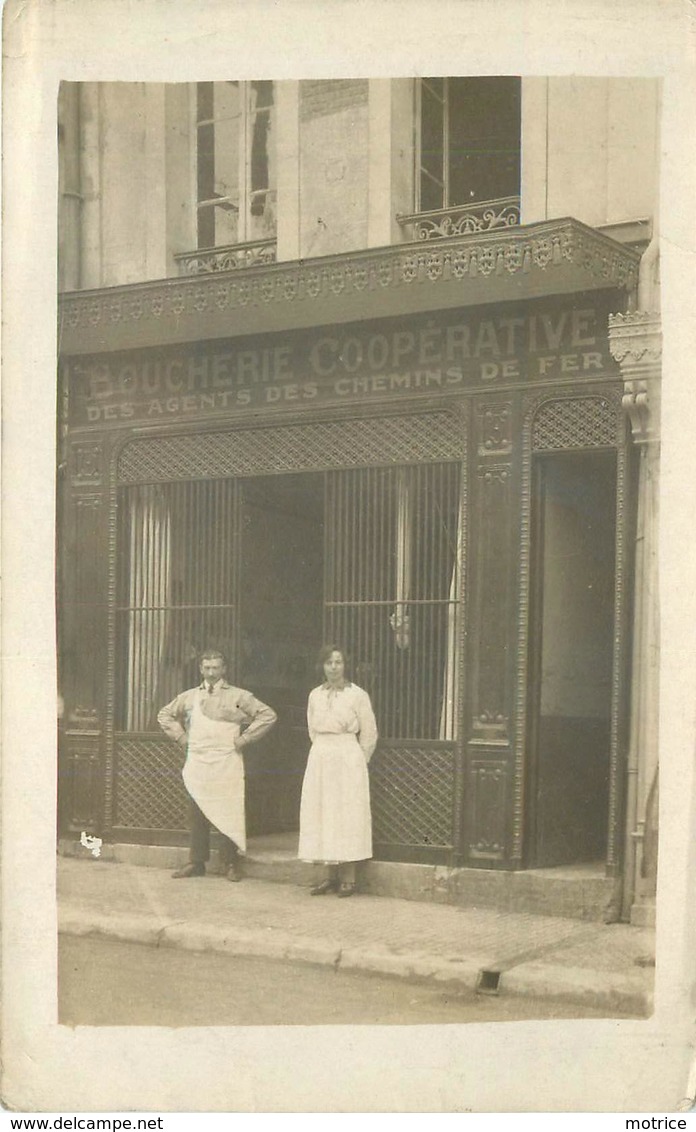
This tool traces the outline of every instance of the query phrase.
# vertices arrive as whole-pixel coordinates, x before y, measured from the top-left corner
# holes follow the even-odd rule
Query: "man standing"
[[[239,858],[246,848],[245,807],[243,748],[261,738],[276,722],[277,714],[247,691],[233,686],[225,680],[226,666],[224,654],[216,650],[207,650],[200,655],[200,670],[204,680],[199,686],[181,693],[158,713],[158,722],[163,731],[187,752],[182,774],[190,799],[191,838],[189,863],[172,874],[177,879],[204,875],[210,852],[210,826],[222,833],[221,859],[224,873],[230,881],[240,881],[243,875]]]

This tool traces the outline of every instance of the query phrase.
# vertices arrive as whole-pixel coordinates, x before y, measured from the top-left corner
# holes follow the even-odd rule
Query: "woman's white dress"
[[[347,683],[339,690],[325,684],[313,689],[309,696],[307,714],[311,747],[303,783],[300,812],[300,831],[298,855],[301,860],[332,863],[364,860],[372,856],[372,829],[367,765],[377,743],[376,722],[368,694],[355,684]]]

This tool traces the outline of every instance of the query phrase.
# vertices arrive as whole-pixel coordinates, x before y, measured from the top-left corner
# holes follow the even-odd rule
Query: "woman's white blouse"
[[[308,727],[310,738],[313,742],[318,734],[337,734],[346,733],[355,734],[366,759],[369,760],[374,751],[378,736],[376,722],[369,696],[366,691],[352,683],[346,683],[342,689],[331,688],[324,684],[313,689],[309,696],[307,713]]]

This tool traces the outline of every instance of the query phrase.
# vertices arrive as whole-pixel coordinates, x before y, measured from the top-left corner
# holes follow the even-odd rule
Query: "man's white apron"
[[[186,789],[211,823],[224,834],[233,840],[243,853],[246,848],[244,770],[243,756],[235,750],[235,743],[240,733],[239,723],[210,719],[201,709],[201,698],[203,694],[196,696],[189,724],[187,758],[182,772]]]

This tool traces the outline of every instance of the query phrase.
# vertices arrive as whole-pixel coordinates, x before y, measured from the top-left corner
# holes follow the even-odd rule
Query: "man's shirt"
[[[192,712],[197,699],[203,713],[213,720],[237,723],[244,729],[236,741],[236,749],[239,750],[261,738],[276,722],[277,716],[274,710],[247,691],[220,680],[209,690],[205,681],[198,686],[179,694],[172,702],[161,709],[157,717],[159,725],[166,735],[178,742],[187,736]]]

